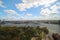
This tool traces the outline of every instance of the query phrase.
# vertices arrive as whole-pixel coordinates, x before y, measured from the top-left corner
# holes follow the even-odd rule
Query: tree
[[[0,21],[0,28],[1,26],[1,19]]]
[[[49,29],[48,31],[47,27],[43,27],[42,30],[43,32],[44,30],[45,34],[48,34],[49,33]]]
[[[60,24],[60,19],[59,21],[59,26]]]

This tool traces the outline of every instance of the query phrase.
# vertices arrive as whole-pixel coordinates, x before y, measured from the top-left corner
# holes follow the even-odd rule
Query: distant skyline
[[[9,20],[60,20],[60,0],[0,0],[0,17],[1,21],[2,19]]]

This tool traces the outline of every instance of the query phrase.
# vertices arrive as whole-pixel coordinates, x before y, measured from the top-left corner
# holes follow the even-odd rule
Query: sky
[[[60,20],[60,0],[0,0],[0,19],[3,20],[3,19],[8,20]]]

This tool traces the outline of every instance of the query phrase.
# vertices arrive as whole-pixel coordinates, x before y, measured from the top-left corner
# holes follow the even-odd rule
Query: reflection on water
[[[47,27],[50,31],[55,32],[59,32],[60,34],[60,25],[56,24],[49,24],[43,23],[39,23],[35,24],[33,23],[24,24],[26,23],[22,24],[17,24],[7,23],[9,24],[5,24],[1,26],[14,26],[21,27],[19,26],[25,27],[29,26],[34,27],[38,26],[43,27]]]

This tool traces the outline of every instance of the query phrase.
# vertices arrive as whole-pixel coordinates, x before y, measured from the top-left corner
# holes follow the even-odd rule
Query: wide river
[[[52,24],[40,23],[36,23],[38,24],[33,23],[23,24],[17,24],[7,23],[9,24],[5,24],[1,26],[11,26],[12,27],[13,26],[22,27],[20,26],[25,27],[30,26],[34,27],[38,26],[43,27],[47,27],[51,32],[55,32],[60,33],[60,25],[56,24]]]

